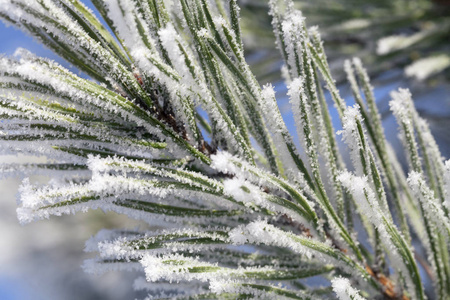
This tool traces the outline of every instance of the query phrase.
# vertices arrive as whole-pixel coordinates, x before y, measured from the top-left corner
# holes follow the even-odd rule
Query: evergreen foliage
[[[429,271],[436,299],[450,298],[450,219],[450,161],[444,161],[426,123],[415,110],[410,93],[402,89],[392,92],[391,108],[397,120],[409,166],[405,174],[385,137],[371,84],[359,58],[346,62],[344,67],[357,104],[347,107],[333,79],[317,27],[307,28],[302,14],[290,0],[270,0],[270,13],[278,47],[284,59],[284,74],[300,143],[298,148],[283,119],[271,84],[261,87],[245,60],[240,27],[239,7],[236,0],[92,0],[108,29],[80,0],[0,0],[0,15],[3,20],[28,32],[90,77],[85,79],[51,61],[19,48],[14,58],[0,57],[0,150],[2,154],[22,153],[48,157],[45,164],[1,164],[2,174],[13,175],[47,174],[54,177],[67,176],[67,183],[38,186],[25,179],[20,190],[19,221],[24,224],[49,217],[100,208],[105,211],[113,211],[165,228],[160,230],[102,230],[86,243],[86,251],[98,252],[98,257],[83,264],[86,272],[99,273],[113,269],[142,270],[146,278],[136,280],[135,288],[150,290],[149,298],[203,299],[226,298],[311,299],[337,297],[341,299],[425,299],[423,269]],[[334,102],[343,127],[336,135],[325,98],[327,92]],[[303,279],[319,275],[332,282],[332,287],[312,288]],[[351,163],[347,166],[336,143],[341,135],[351,155]],[[415,247],[425,247],[427,257],[420,257],[411,244],[414,236]]]

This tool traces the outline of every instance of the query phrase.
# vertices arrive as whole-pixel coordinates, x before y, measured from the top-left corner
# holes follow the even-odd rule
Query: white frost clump
[[[390,36],[382,38],[383,39],[378,40],[377,44],[377,48],[376,50],[377,54],[382,55],[386,54],[392,51],[397,48],[400,43],[401,40],[405,38],[406,37],[402,36],[394,35],[395,36]]]
[[[253,185],[244,179],[237,177],[236,178],[228,179],[224,181],[224,189],[225,193],[231,196],[235,199],[249,206],[252,203],[259,205],[263,204],[264,200],[261,194],[260,195],[261,190],[257,186]]]
[[[359,295],[359,291],[351,286],[349,279],[341,277],[336,277],[331,281],[332,283],[333,290],[336,294],[339,300],[364,300],[365,298]]]
[[[406,48],[414,44],[419,41],[423,38],[427,36],[428,32],[424,30],[417,33],[409,36],[401,35],[395,35],[384,37],[377,41],[377,47],[376,51],[378,55],[383,55],[399,50]]]
[[[283,21],[282,20],[281,27],[285,45],[285,49],[287,54],[287,61],[289,65],[292,69],[292,74],[299,74],[299,70],[297,69],[296,58],[296,52],[299,45],[301,41],[302,31],[304,24],[304,18],[299,10],[295,10],[288,13]]]
[[[348,21],[341,23],[343,24],[338,25],[339,28],[343,30],[359,30],[364,29],[368,27],[372,24],[369,20],[363,19],[353,19]]]
[[[397,91],[393,91],[389,94],[392,98],[392,99],[389,104],[392,112],[393,112],[397,119],[399,119],[405,122],[411,122],[409,116],[411,112],[410,106],[411,102],[411,94],[409,90],[407,89],[401,89],[401,88]]]
[[[209,276],[203,272],[199,273],[190,273],[190,268],[201,267],[212,267],[215,265],[201,262],[195,259],[185,257],[179,254],[156,256],[146,253],[140,261],[145,271],[147,281],[154,282],[163,279],[170,282],[183,280],[187,280],[189,281],[195,279],[206,281]]]
[[[344,111],[343,124],[343,130],[337,132],[338,136],[342,134],[342,139],[347,145],[350,149],[351,157],[352,162],[355,168],[357,176],[361,176],[364,175],[364,171],[361,161],[360,154],[363,147],[362,143],[365,141],[361,141],[358,131],[357,125],[357,121],[362,122],[362,118],[360,114],[358,105],[354,105],[353,107],[349,107]]]
[[[421,81],[426,79],[432,75],[436,74],[442,71],[450,66],[450,57],[447,55],[437,55],[439,56],[434,56],[420,59],[405,68],[405,74],[409,77],[414,77]]]
[[[290,233],[282,231],[274,226],[269,224],[264,220],[259,220],[250,223],[245,226],[239,226],[231,230],[229,234],[229,237],[232,243],[236,245],[241,245],[246,243],[255,244],[271,245],[280,247],[289,248],[299,254],[304,255],[307,259],[311,259],[313,255],[314,255],[328,259],[318,252],[311,250],[292,238]]]
[[[224,151],[221,151],[216,154],[211,156],[212,164],[211,162],[211,167],[216,170],[222,172],[226,174],[235,174],[240,171],[240,168],[235,165],[230,161],[234,158],[233,155],[228,152]]]

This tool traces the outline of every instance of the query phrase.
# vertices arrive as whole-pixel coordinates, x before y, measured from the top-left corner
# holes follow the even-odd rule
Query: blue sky
[[[27,49],[39,56],[46,57],[52,59],[65,66],[65,67],[69,67],[69,64],[55,54],[44,46],[38,41],[32,37],[26,34],[13,26],[9,25],[9,26],[2,22],[0,22],[0,54],[13,55],[16,49],[20,47]],[[80,0],[93,10],[94,8],[90,1],[84,0]]]
[[[0,40],[2,41],[0,44],[0,53],[4,53],[8,55],[12,55],[17,48],[21,47],[29,49],[38,54],[43,56],[47,56],[52,55],[51,51],[46,49],[31,37],[26,35],[21,31],[12,26],[8,26],[1,22],[0,23]]]

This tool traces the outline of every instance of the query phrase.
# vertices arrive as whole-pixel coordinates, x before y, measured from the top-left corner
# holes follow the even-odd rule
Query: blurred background
[[[350,105],[354,103],[343,73],[343,61],[354,56],[360,57],[368,70],[373,83],[386,134],[403,162],[401,146],[397,138],[397,126],[389,110],[389,92],[400,87],[411,89],[419,113],[427,120],[445,158],[450,158],[450,0],[380,0],[376,1],[348,0],[297,0],[294,5],[303,11],[308,26],[318,25],[324,41],[327,54],[342,94]],[[83,260],[92,256],[83,252],[84,242],[102,228],[132,228],[143,225],[115,214],[96,211],[42,221],[25,226],[19,226],[15,212],[17,191],[22,178],[4,178],[0,173],[0,300],[81,299],[132,299],[145,296],[133,291],[132,284],[136,274],[114,272],[99,276],[84,274],[81,268]],[[275,46],[268,13],[267,0],[240,0],[242,27],[247,59],[262,84],[270,82],[275,86],[280,107],[289,126],[295,132],[285,87],[280,74],[281,58]],[[77,73],[77,70],[21,31],[0,22],[0,53],[11,56],[18,47],[26,48],[40,56],[51,58]],[[44,158],[16,157],[0,157],[0,162],[36,162]],[[334,114],[334,126],[339,130],[339,121]],[[93,7],[89,0],[82,0],[89,7]],[[49,178],[39,177],[33,179],[43,181]]]

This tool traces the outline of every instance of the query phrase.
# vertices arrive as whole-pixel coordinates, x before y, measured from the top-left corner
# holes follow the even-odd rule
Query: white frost
[[[366,299],[361,296],[360,297],[359,291],[351,286],[349,279],[341,277],[335,277],[332,281],[332,286],[333,290],[336,294],[339,300],[362,300]]]

